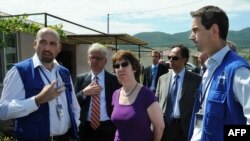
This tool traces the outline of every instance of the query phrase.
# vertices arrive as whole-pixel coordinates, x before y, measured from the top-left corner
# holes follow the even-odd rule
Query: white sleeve
[[[22,117],[26,116],[31,113],[37,110],[38,108],[35,102],[35,98],[33,97],[26,99],[25,98],[25,92],[23,84],[21,78],[17,69],[15,68],[17,67],[13,67],[12,69],[8,71],[4,80],[3,87],[3,89],[0,101],[0,119],[5,120]]]
[[[72,95],[72,112],[73,112],[75,116],[75,120],[77,125],[78,128],[80,124],[80,107],[76,97],[76,94],[75,93],[73,83],[71,78]]]
[[[238,100],[240,103],[242,105],[244,114],[247,119],[247,123],[249,126],[250,122],[250,89],[250,70],[244,67],[240,67],[236,72],[234,77],[233,90],[235,94],[236,100]]]

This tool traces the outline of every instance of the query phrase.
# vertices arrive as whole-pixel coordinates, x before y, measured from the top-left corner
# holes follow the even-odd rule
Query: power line
[[[182,4],[174,5],[162,8],[153,9],[147,10],[136,11],[130,12],[126,12],[114,13],[108,14],[111,15],[121,15],[132,14],[136,13],[141,14],[150,13],[154,12],[168,9],[177,7],[184,6],[199,2],[204,1],[202,0],[195,0],[195,1],[183,3]]]

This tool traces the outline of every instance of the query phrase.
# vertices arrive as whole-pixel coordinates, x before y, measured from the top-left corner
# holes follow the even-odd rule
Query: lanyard
[[[49,84],[51,84],[51,82],[45,73],[42,69],[43,68],[39,67],[40,73],[41,71],[43,75],[46,79]],[[56,101],[58,105],[59,103],[58,98],[56,98]],[[57,71],[56,72],[56,81],[58,77]],[[58,89],[58,81],[56,85],[57,87]]]
[[[46,79],[49,84],[51,84],[51,82],[45,73],[40,66],[39,69],[40,71]],[[58,77],[58,75],[56,71],[56,80]],[[57,82],[57,86],[58,88],[58,84]]]
[[[63,108],[62,104],[60,104],[58,99],[56,96],[56,109],[59,121],[60,119],[61,121],[61,119],[63,115]],[[39,69],[42,74],[46,79],[49,84],[51,84],[51,82],[45,73],[40,66]],[[58,74],[56,70],[56,80],[58,78]],[[58,89],[58,81],[56,85],[57,87]]]
[[[202,106],[201,108],[203,101],[204,103],[204,101],[206,94],[206,93],[211,82],[214,76],[216,69],[215,69],[212,75],[211,76],[211,77],[208,82],[205,88],[205,90],[203,94],[202,91],[202,82],[200,85],[198,89],[198,91],[200,95],[199,101],[200,103],[200,109],[202,109]]]
[[[216,66],[218,67],[214,70],[212,75],[211,76],[210,80],[209,80],[205,89],[204,93],[202,93],[202,83],[200,86],[198,91],[201,91],[199,92],[200,94],[200,100],[199,98],[200,104],[200,109],[202,109],[201,106],[204,101],[206,93],[211,82],[213,78],[215,73],[220,66],[221,64],[218,66]],[[220,78],[223,80],[223,86],[225,83],[225,77],[224,79],[225,75],[223,71],[222,76],[224,77]],[[225,55],[222,60],[223,61],[229,53],[231,51],[228,51]]]

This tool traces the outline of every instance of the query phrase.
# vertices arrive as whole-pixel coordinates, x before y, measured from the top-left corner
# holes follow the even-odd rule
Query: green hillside
[[[187,46],[188,47],[194,47],[193,43],[188,39],[189,35],[190,35],[190,31],[185,31],[187,32],[182,32],[173,34],[169,34],[161,32],[144,32],[136,34],[133,36],[144,41],[148,42],[148,47],[155,48],[155,47],[159,48],[164,47],[169,47],[172,45],[176,44],[181,43]],[[250,48],[250,39],[249,41],[250,35],[250,27],[237,31],[229,31],[228,38],[228,40],[235,42],[238,48]]]
[[[243,29],[239,31],[230,31],[228,36],[228,40],[231,40],[237,44],[237,47],[242,48],[250,48],[250,27]]]

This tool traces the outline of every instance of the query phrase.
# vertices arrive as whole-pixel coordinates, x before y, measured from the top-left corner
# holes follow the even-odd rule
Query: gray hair
[[[107,57],[108,52],[105,46],[101,44],[97,43],[93,43],[89,49],[88,50],[88,54],[91,54],[93,52],[99,52],[105,56],[106,59]]]

